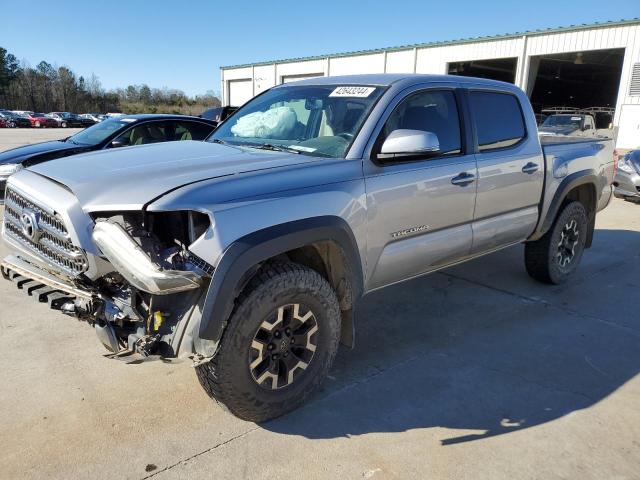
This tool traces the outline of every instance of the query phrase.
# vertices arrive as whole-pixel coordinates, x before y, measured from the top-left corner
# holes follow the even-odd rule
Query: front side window
[[[168,141],[167,134],[174,129],[162,122],[146,122],[138,125],[127,131],[115,139],[114,142],[118,142],[118,146],[126,146],[143,145]]]
[[[67,141],[78,144],[85,145],[96,145],[129,124],[131,122],[113,119],[110,119],[94,125],[70,137]]]
[[[473,121],[474,121],[477,133],[479,150],[484,151],[512,146],[520,142],[526,135],[524,122],[518,99],[514,95],[494,92],[484,92],[474,91],[469,95]]]
[[[382,87],[343,85],[323,85],[319,86],[293,86],[272,89],[249,102],[222,123],[208,140],[256,148],[278,148],[295,151],[302,154],[338,158],[343,158],[374,104],[384,91]]]
[[[389,134],[398,129],[422,130],[433,133],[437,136],[440,148],[440,155],[451,155],[460,154],[462,150],[460,123],[459,115],[455,96],[452,91],[423,91],[411,95],[400,103],[395,109],[385,124],[379,144],[381,145]]]

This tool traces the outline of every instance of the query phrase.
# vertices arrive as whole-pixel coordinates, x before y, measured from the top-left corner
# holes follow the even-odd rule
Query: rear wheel
[[[298,407],[317,389],[328,373],[338,348],[340,325],[340,312],[337,298],[329,283],[314,270],[294,263],[275,263],[264,268],[241,296],[220,343],[219,351],[212,360],[195,368],[199,381],[208,394],[235,415],[246,420],[261,422],[280,416]]]
[[[62,122],[61,124],[62,128],[67,128],[67,124],[66,122]]]
[[[582,203],[575,201],[566,204],[559,214],[550,230],[542,237],[536,241],[525,243],[525,263],[527,271],[534,279],[545,283],[558,284],[565,283],[578,267],[585,247],[588,225],[587,213]]]

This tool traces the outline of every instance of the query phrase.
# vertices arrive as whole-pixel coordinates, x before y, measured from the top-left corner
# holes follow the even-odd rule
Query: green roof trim
[[[430,48],[444,46],[464,44],[479,42],[500,40],[517,38],[525,36],[533,36],[558,33],[563,33],[590,29],[623,26],[640,24],[640,18],[613,20],[586,24],[563,26],[497,35],[472,37],[461,39],[442,41],[438,41],[393,47],[372,49],[303,57],[296,57],[292,58],[259,62],[225,66],[220,67],[221,70],[235,69],[258,66],[262,66],[285,63],[320,60],[328,58],[337,58],[361,55],[368,55],[387,52],[392,52],[408,50],[416,48]]]

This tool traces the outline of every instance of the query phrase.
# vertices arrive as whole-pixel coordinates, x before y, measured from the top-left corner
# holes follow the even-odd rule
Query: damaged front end
[[[204,350],[210,352],[192,332],[196,332],[200,321],[200,310],[214,268],[190,251],[188,247],[210,228],[211,223],[208,215],[193,211],[170,212],[152,212],[102,213],[91,215],[94,223],[91,238],[98,249],[97,260],[103,264],[100,275],[90,279],[84,274],[71,278],[33,264],[19,254],[7,256],[2,264],[2,274],[32,295],[37,294],[39,300],[46,301],[54,308],[85,321],[94,327],[100,341],[110,352],[111,356],[129,361],[157,357],[168,358],[185,355],[202,358]],[[39,292],[49,292],[44,297]]]

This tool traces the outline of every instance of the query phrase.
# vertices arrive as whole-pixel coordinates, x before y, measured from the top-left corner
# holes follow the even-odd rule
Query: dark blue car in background
[[[4,198],[4,192],[7,178],[13,173],[24,167],[59,158],[86,152],[104,149],[172,141],[189,140],[202,141],[217,127],[217,122],[202,118],[179,115],[151,114],[140,115],[127,115],[106,120],[65,139],[27,145],[8,150],[0,153],[0,203]]]

